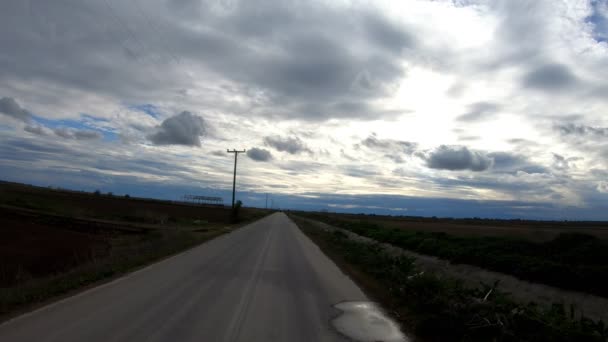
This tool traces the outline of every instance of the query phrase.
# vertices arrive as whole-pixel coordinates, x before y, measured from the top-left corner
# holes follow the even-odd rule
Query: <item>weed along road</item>
[[[347,277],[305,236],[284,213],[275,213],[256,222],[183,253],[116,280],[8,321],[0,326],[0,341],[89,341],[290,341],[406,341],[394,323],[387,318],[371,303],[357,286]]]

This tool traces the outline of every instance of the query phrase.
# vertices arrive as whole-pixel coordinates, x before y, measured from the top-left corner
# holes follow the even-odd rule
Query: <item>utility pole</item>
[[[265,208],[268,209],[268,192],[266,195],[266,201]]]
[[[239,153],[244,153],[247,151],[245,150],[238,150],[234,149],[232,150],[227,150],[228,153],[234,153],[235,158],[234,161],[234,167],[233,182],[232,201],[232,207],[234,210],[235,204],[235,188],[236,178],[237,162],[237,158]]]

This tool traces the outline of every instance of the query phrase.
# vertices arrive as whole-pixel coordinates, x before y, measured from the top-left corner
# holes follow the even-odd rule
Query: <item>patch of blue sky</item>
[[[118,140],[118,134],[115,128],[108,125],[109,121],[108,119],[96,117],[86,114],[81,114],[81,119],[77,120],[71,119],[63,119],[55,120],[33,115],[33,121],[40,125],[44,126],[51,129],[62,128],[69,128],[79,130],[92,130],[100,132],[103,136],[103,140],[110,141],[114,141]]]
[[[33,119],[36,123],[49,128],[57,128],[64,127],[76,129],[92,129],[86,122],[82,120],[64,119],[57,120],[49,119],[35,115],[34,114]]]
[[[585,19],[586,22],[592,24],[593,28],[592,31],[593,37],[596,41],[601,42],[608,42],[608,0],[595,0],[591,2],[592,14]]]
[[[117,141],[119,138],[118,134],[116,132],[110,131],[100,131],[102,134],[104,142],[105,141]]]
[[[161,113],[159,108],[152,104],[140,104],[138,105],[129,105],[128,107],[129,109],[139,111],[147,114],[156,119],[160,117]]]

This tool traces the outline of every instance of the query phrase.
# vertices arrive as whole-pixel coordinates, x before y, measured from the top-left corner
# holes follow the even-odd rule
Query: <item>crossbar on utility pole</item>
[[[238,150],[235,149],[231,150],[227,150],[227,153],[234,153],[235,158],[234,163],[233,185],[232,198],[232,207],[234,210],[235,204],[235,188],[236,178],[237,162],[237,158],[239,153],[244,153],[247,151],[245,150]]]

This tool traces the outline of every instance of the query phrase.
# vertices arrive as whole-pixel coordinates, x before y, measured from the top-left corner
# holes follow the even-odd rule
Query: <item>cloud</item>
[[[28,122],[31,118],[31,114],[26,110],[20,106],[14,98],[10,97],[4,97],[0,99],[0,113],[21,121]]]
[[[391,160],[395,163],[402,163],[406,161],[402,157],[412,155],[416,151],[418,144],[413,142],[390,139],[379,139],[376,134],[372,134],[363,140],[362,140],[360,144],[372,150],[383,152],[385,157]]]
[[[492,167],[494,172],[503,173],[516,174],[519,172],[524,172],[530,174],[540,174],[549,172],[547,168],[541,165],[531,162],[527,157],[505,152],[494,152],[490,153],[487,153],[487,157],[492,158]]]
[[[227,155],[227,153],[223,150],[215,150],[211,152],[211,155],[222,157],[228,156]]]
[[[599,127],[595,127],[571,123],[565,124],[558,124],[553,127],[561,134],[566,135],[585,136],[608,137],[608,128]]]
[[[472,122],[481,120],[486,119],[492,114],[496,113],[500,109],[500,105],[496,103],[488,102],[478,102],[469,105],[467,112],[457,117],[458,121],[468,122]]]
[[[523,84],[525,87],[547,91],[553,92],[554,91],[560,91],[570,89],[578,83],[577,77],[573,74],[567,66],[562,64],[545,64],[530,71],[523,77]]]
[[[119,100],[141,99],[144,104],[162,98],[175,103],[180,97],[235,114],[255,111],[255,115],[312,120],[326,120],[337,115],[362,118],[375,118],[379,113],[394,114],[383,110],[374,99],[390,94],[392,88],[404,74],[403,58],[405,51],[412,50],[419,44],[410,28],[374,6],[350,4],[336,6],[332,3],[302,2],[230,1],[230,5],[225,5],[187,1],[153,1],[142,8],[118,1],[108,6],[104,2],[52,3],[38,3],[29,9],[17,4],[3,6],[3,19],[0,23],[0,40],[14,42],[5,57],[8,67],[0,73],[4,81],[25,80],[32,85],[54,84],[58,95],[65,89]],[[187,97],[201,85],[218,93],[193,100]],[[243,107],[228,98],[227,84],[240,91]],[[343,103],[357,103],[357,112],[344,113]],[[76,106],[65,99],[52,99],[56,107]],[[190,76],[193,72],[206,81],[199,84]],[[77,32],[87,39],[73,39],[68,32]],[[50,58],[40,60],[40,54]],[[90,55],[100,56],[91,60]],[[316,106],[314,111],[305,110]]]
[[[266,136],[264,140],[265,145],[272,147],[278,151],[282,152],[286,152],[290,154],[298,154],[304,152],[313,153],[311,149],[307,147],[301,139],[297,137],[292,137],[270,136]]]
[[[48,130],[44,127],[39,125],[27,125],[24,127],[24,131],[34,134],[44,136],[49,134]]]
[[[174,145],[201,146],[200,137],[206,134],[206,124],[202,118],[187,111],[184,111],[179,114],[165,119],[158,128],[156,132],[148,136],[148,138],[154,145]]]
[[[603,193],[608,193],[608,182],[604,181],[599,181],[596,188],[598,192]]]
[[[582,158],[573,157],[567,158],[559,154],[555,153],[553,153],[553,166],[555,169],[564,171],[570,169],[575,165],[571,163],[573,162],[581,159]]]
[[[248,149],[246,153],[249,158],[255,161],[261,161],[263,162],[270,161],[272,158],[270,151],[264,149],[253,147],[255,148]]]
[[[102,135],[100,132],[92,130],[83,130],[73,129],[62,127],[53,129],[53,132],[58,136],[65,139],[84,140],[94,140],[101,139]]]
[[[60,1],[37,1],[34,7],[8,1],[0,7],[0,41],[4,42],[0,66],[0,93],[15,99],[33,115],[29,122],[20,114],[23,130],[4,127],[0,142],[12,139],[24,142],[18,149],[6,142],[0,144],[4,169],[19,163],[38,183],[63,185],[57,176],[67,174],[63,182],[70,182],[78,169],[98,179],[111,179],[116,174],[181,183],[196,179],[218,187],[230,187],[229,179],[220,176],[231,158],[223,148],[235,136],[248,146],[267,150],[275,160],[262,166],[268,170],[265,177],[243,169],[242,187],[271,188],[292,194],[300,192],[404,193],[420,197],[447,196],[452,198],[476,195],[480,200],[519,199],[552,203],[571,196],[592,207],[601,201],[589,200],[588,192],[603,200],[595,185],[608,178],[592,171],[608,168],[607,103],[606,1],[582,1],[575,6],[566,1],[360,1],[332,2],[152,0],[141,7],[130,2]],[[203,108],[205,113],[203,124],[169,118],[186,108]],[[144,144],[205,145],[203,153],[180,149],[178,154]],[[460,170],[464,172],[432,172],[423,165]],[[76,141],[102,135],[103,139],[80,144]],[[3,112],[0,116],[0,125],[13,119]],[[85,115],[108,120],[101,122],[86,120]],[[53,145],[69,152],[47,152]],[[563,124],[548,135],[552,122]],[[123,144],[116,136],[127,137],[131,143]],[[69,173],[48,166],[58,164]],[[347,172],[360,178],[341,177]],[[361,173],[373,169],[378,175]],[[92,129],[98,133],[74,131]],[[572,156],[584,158],[574,163]]]
[[[492,159],[482,152],[472,151],[464,146],[450,146],[442,145],[429,153],[426,157],[426,163],[429,168],[455,171],[460,170],[469,170],[478,172],[487,170],[492,164]]]

